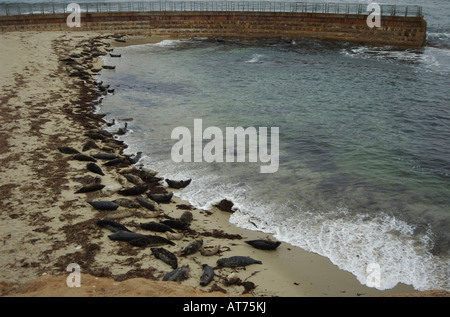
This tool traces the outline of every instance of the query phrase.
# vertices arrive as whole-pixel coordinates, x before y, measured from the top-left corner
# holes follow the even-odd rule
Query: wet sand
[[[244,242],[255,239],[275,239],[264,233],[238,228],[228,222],[230,213],[215,208],[211,210],[198,210],[175,197],[168,203],[161,203],[159,215],[144,208],[119,207],[114,219],[133,231],[167,237],[164,233],[150,232],[139,227],[141,223],[179,218],[187,209],[194,215],[189,230],[174,230],[183,234],[182,240],[172,240],[176,244],[161,246],[177,255],[179,267],[189,265],[189,278],[180,282],[164,282],[160,280],[173,268],[153,255],[149,247],[142,248],[107,238],[112,232],[95,224],[113,212],[95,210],[87,201],[127,198],[135,200],[136,196],[125,197],[117,192],[121,189],[135,186],[119,172],[133,165],[103,166],[104,160],[96,159],[106,175],[100,176],[87,170],[85,161],[75,160],[73,155],[61,153],[57,147],[69,146],[87,155],[99,152],[111,152],[128,160],[123,151],[127,146],[110,136],[95,140],[85,134],[90,131],[100,133],[105,124],[101,115],[93,115],[98,97],[102,95],[92,78],[103,65],[98,53],[105,54],[116,46],[156,42],[162,39],[137,37],[127,38],[127,43],[118,43],[111,34],[76,32],[13,32],[0,34],[1,121],[0,132],[0,188],[2,195],[0,202],[1,218],[0,227],[1,245],[0,291],[2,295],[21,296],[233,296],[239,295],[296,297],[303,296],[380,296],[398,294],[416,293],[412,286],[400,285],[391,290],[381,291],[361,285],[352,274],[341,270],[323,257],[282,242],[275,251],[258,250]],[[234,255],[249,256],[262,262],[245,267],[231,268],[217,267],[217,259]],[[203,256],[199,251],[184,257],[180,252],[195,239],[202,239],[204,248],[220,246],[217,255]],[[69,273],[66,269],[70,263],[77,263],[81,269],[81,288],[69,288],[65,281]],[[205,287],[199,284],[203,263],[215,268],[215,279]],[[103,189],[88,193],[74,193],[81,187],[94,181],[106,185]],[[146,182],[151,193],[175,191],[158,182]],[[225,281],[232,272],[237,274],[238,282],[229,286]],[[92,139],[98,147],[82,152],[83,145]],[[131,172],[139,175],[139,165]],[[76,52],[80,57],[69,57]]]

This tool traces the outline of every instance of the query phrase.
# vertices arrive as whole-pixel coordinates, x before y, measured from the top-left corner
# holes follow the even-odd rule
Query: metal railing
[[[145,2],[89,2],[79,3],[81,13],[120,12],[144,12],[177,11],[192,11],[196,12],[205,11],[234,12],[284,12],[307,13],[346,14],[368,15],[367,4],[361,3],[324,3],[302,2],[260,1],[149,1]],[[14,3],[12,4],[0,4],[0,16],[28,15],[47,14],[55,14],[68,13],[67,8],[68,3]],[[381,12],[381,16],[422,16],[422,7],[414,5],[394,5],[380,4]]]

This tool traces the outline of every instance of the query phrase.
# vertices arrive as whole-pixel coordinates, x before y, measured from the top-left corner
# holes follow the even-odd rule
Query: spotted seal
[[[232,267],[245,266],[253,264],[262,264],[262,262],[260,261],[247,256],[231,256],[233,257],[217,259],[217,262],[218,266],[228,267]]]
[[[202,274],[200,278],[200,285],[202,286],[206,286],[213,280],[215,273],[214,275],[214,271],[212,267],[206,264],[204,264],[202,265],[203,269]]]
[[[101,168],[96,164],[92,162],[86,164],[88,165],[86,166],[88,170],[92,172],[103,176],[105,175]]]
[[[258,249],[265,250],[274,250],[282,243],[278,241],[262,240],[250,240],[248,241],[244,241],[248,244]]]
[[[181,281],[187,279],[189,276],[189,265],[185,265],[170,272],[165,275],[162,280],[165,281]]]
[[[154,256],[159,259],[171,266],[173,269],[177,269],[178,265],[178,260],[176,256],[171,252],[161,247],[157,248],[151,248],[151,251]]]

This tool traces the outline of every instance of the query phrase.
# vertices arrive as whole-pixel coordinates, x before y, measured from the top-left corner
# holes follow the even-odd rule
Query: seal
[[[193,254],[200,250],[203,244],[203,240],[201,239],[197,239],[188,244],[181,252],[181,255],[185,256]]]
[[[115,210],[120,206],[114,203],[115,202],[107,201],[89,201],[87,202],[95,208],[93,209],[100,210],[111,210],[109,211]]]
[[[173,197],[173,193],[163,194],[157,194],[147,193],[148,198],[159,203],[169,202],[172,198]]]
[[[191,181],[191,179],[185,180],[175,180],[165,179],[165,180],[169,187],[177,189],[183,188],[189,185]]]
[[[160,222],[163,223],[174,229],[181,230],[185,230],[189,228],[190,224],[188,223],[177,220],[164,220]]]
[[[124,173],[123,176],[130,182],[137,186],[141,186],[145,185],[141,178],[133,174],[129,173]]]
[[[173,240],[181,240],[184,236],[184,234],[182,233],[177,233],[165,232],[166,235],[168,239]]]
[[[157,248],[151,248],[151,251],[154,256],[172,267],[172,269],[177,269],[178,265],[178,260],[176,256],[171,252],[161,247]]]
[[[193,219],[193,215],[192,212],[188,211],[185,211],[180,217],[180,221],[184,222],[185,223],[191,223]]]
[[[124,162],[125,162],[125,158],[121,157],[120,157],[113,159],[103,164],[105,166],[113,166],[118,165]]]
[[[141,205],[137,202],[133,200],[124,198],[121,198],[113,200],[113,202],[120,206],[127,208],[133,208],[135,209],[140,207]]]
[[[129,240],[128,242],[134,246],[142,247],[153,246],[158,246],[167,244],[171,245],[175,245],[175,243],[163,237],[158,236],[154,235],[144,235],[144,236],[134,239]]]
[[[115,58],[120,58],[121,56],[121,54],[116,54],[110,53],[110,57]]]
[[[124,241],[129,242],[135,240],[137,240],[141,238],[145,238],[147,236],[139,233],[138,233],[126,231],[118,231],[110,235],[108,235],[108,238],[115,241]]]
[[[232,267],[245,266],[253,264],[262,264],[262,262],[260,261],[247,256],[231,256],[233,257],[217,259],[217,262],[218,266],[228,267]]]
[[[92,163],[87,163],[87,169],[92,172],[103,176],[105,175],[101,168],[96,164],[91,162]]]
[[[206,247],[208,248],[201,247],[200,250],[201,255],[206,256],[210,256],[215,255],[220,251],[220,247],[221,246],[217,245],[213,247]]]
[[[137,152],[135,156],[129,158],[130,163],[132,164],[136,164],[140,159],[142,155],[142,152]]]
[[[91,155],[93,157],[97,159],[107,160],[111,160],[119,158],[118,157],[118,156],[112,153],[99,152]]]
[[[131,232],[130,230],[123,225],[115,221],[107,219],[101,219],[96,222],[96,224],[100,227],[107,229],[113,232]]]
[[[96,159],[90,156],[84,154],[78,153],[80,154],[75,154],[72,158],[79,161],[87,161],[96,162]]]
[[[206,264],[203,264],[202,267],[203,269],[202,274],[200,278],[200,285],[203,286],[207,286],[213,279],[215,274],[213,268]]]
[[[119,194],[125,196],[134,196],[142,194],[148,189],[148,186],[133,186],[135,187],[127,188],[123,189],[118,191]]]
[[[82,187],[74,193],[84,193],[91,192],[103,189],[105,186],[105,185],[97,183],[93,183]]]
[[[175,233],[175,231],[171,228],[168,226],[164,224],[155,222],[151,221],[153,222],[143,223],[142,224],[141,222],[140,227],[145,230],[149,230],[159,232],[164,232],[168,231],[172,233]]]
[[[165,281],[181,281],[187,279],[189,276],[189,265],[185,265],[170,272],[165,275],[162,280]]]
[[[136,199],[139,204],[143,207],[151,211],[155,211],[159,210],[158,205],[157,203],[149,199],[147,199],[143,197],[137,197]]]
[[[82,151],[84,152],[94,148],[99,148],[97,144],[92,140],[90,140],[86,142],[83,146]]]
[[[248,241],[244,241],[248,244],[258,249],[265,250],[274,250],[282,243],[278,241],[262,240],[250,240]]]
[[[65,146],[60,146],[62,147],[58,147],[58,149],[61,153],[68,154],[79,154],[80,152],[74,148],[73,147]]]

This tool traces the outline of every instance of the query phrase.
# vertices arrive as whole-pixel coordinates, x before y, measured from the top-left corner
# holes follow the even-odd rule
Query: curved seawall
[[[193,11],[173,10],[169,8],[163,10],[139,12],[81,12],[81,26],[69,28],[66,22],[70,13],[8,14],[0,17],[0,31],[10,31],[31,30],[35,31],[56,30],[87,31],[99,31],[121,33],[125,34],[166,36],[174,38],[203,37],[242,38],[250,39],[257,38],[287,38],[292,39],[309,38],[355,42],[379,46],[383,45],[410,48],[419,48],[424,46],[426,42],[426,22],[421,14],[413,16],[386,15],[381,17],[381,26],[370,28],[367,24],[368,14],[327,13],[309,12],[297,12],[243,11],[238,10],[228,11],[211,11],[198,8]]]

